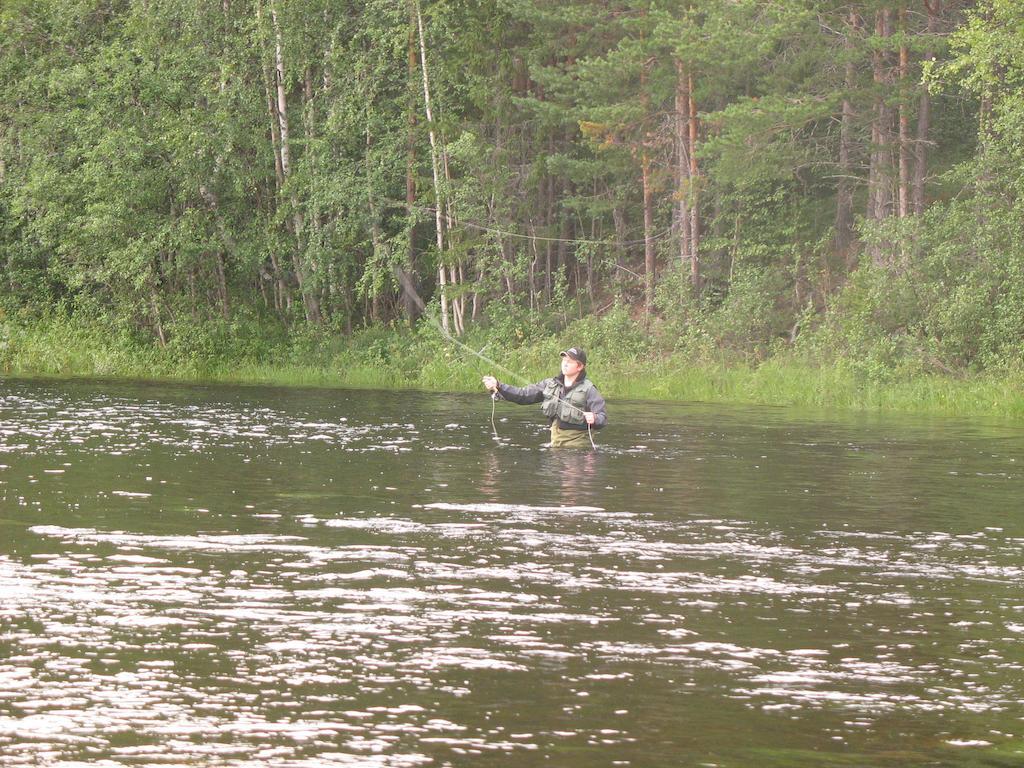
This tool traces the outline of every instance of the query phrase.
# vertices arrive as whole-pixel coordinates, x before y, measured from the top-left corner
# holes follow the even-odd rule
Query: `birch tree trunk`
[[[654,307],[656,279],[656,264],[653,234],[653,198],[651,184],[651,174],[649,154],[646,148],[642,151],[641,160],[644,230],[645,278],[645,312],[648,317],[653,313]]]
[[[680,273],[688,268],[691,251],[691,231],[690,213],[688,204],[689,186],[689,99],[688,80],[683,62],[676,58],[675,65],[677,76],[675,98],[676,161],[675,168],[675,185],[677,198],[675,212],[675,228],[679,242]]]
[[[452,302],[452,317],[456,335],[461,336],[464,330],[465,296],[461,295],[455,298]],[[463,264],[461,262],[451,265],[449,269],[451,278],[451,285],[460,285],[464,283],[464,279]]]
[[[436,135],[431,105],[423,21],[419,0],[413,0],[413,6],[416,18],[419,40],[421,70],[423,86],[425,112],[428,125],[428,131],[430,143],[435,201],[435,220],[436,242],[438,253],[438,275],[442,316],[441,320],[443,332],[450,333],[447,290],[448,283],[445,266],[443,262],[444,247],[443,209]]]
[[[368,110],[365,128],[364,172],[366,176],[367,192],[367,203],[370,216],[371,232],[371,242],[373,253],[372,259],[375,264],[379,263],[382,253],[382,244],[383,238],[380,224],[379,213],[374,192],[374,182],[371,171],[371,156],[372,140]],[[372,299],[371,317],[374,322],[380,322],[380,308],[379,291],[374,289]]]
[[[461,336],[464,331],[464,319],[466,295],[461,292],[454,296],[450,297],[453,323],[456,335]],[[448,247],[452,248],[453,238],[452,234],[457,225],[457,221],[453,198],[449,193],[443,196],[445,207],[444,224]],[[450,282],[451,286],[461,286],[464,282],[464,271],[461,257],[456,257],[455,263],[451,264],[449,270]],[[450,171],[447,152],[442,138],[440,142],[439,151],[445,185],[445,190],[450,190],[452,179]]]
[[[283,53],[283,37],[275,6],[272,1],[269,6],[274,34],[276,84],[277,88],[277,111],[280,133],[280,149],[282,173],[286,183],[291,174],[291,155],[287,106],[286,77]],[[319,324],[322,320],[318,299],[311,290],[302,253],[302,243],[303,219],[297,200],[293,199],[292,229],[297,244],[293,262],[298,287],[303,299],[306,321],[311,324]]]
[[[265,96],[270,124],[271,138],[275,169],[276,195],[281,196],[284,185],[284,174],[281,159],[281,147],[279,122],[276,103],[272,90],[272,66],[267,53],[263,31],[262,3],[257,2],[255,8],[259,41],[261,66]],[[290,307],[290,295],[284,274],[280,267],[275,253],[271,250],[270,257],[274,290],[274,304],[277,311],[281,312]]]
[[[652,315],[654,307],[656,280],[656,263],[653,236],[653,201],[649,146],[651,137],[645,129],[641,134],[641,171],[644,232],[644,259],[645,313],[648,318]],[[648,67],[653,65],[653,61],[643,63],[640,78],[642,95],[643,111],[645,116],[650,113],[650,105],[647,93]]]
[[[687,87],[689,106],[689,177],[691,187],[690,210],[690,248],[691,282],[695,291],[700,291],[702,280],[700,265],[700,257],[701,223],[699,213],[699,186],[700,182],[697,158],[698,135],[699,131],[698,112],[694,92],[693,74],[689,72],[687,76]]]
[[[412,84],[418,64],[415,27],[414,20],[410,19],[407,46],[407,80],[409,84],[409,97],[406,140],[406,181],[405,198],[407,215],[412,218],[417,197],[415,174],[416,153],[415,148],[415,134],[417,122]],[[408,235],[406,267],[396,267],[403,292],[403,306],[407,320],[411,325],[418,318],[421,308],[421,303],[413,281],[416,269],[415,230],[410,226]]]

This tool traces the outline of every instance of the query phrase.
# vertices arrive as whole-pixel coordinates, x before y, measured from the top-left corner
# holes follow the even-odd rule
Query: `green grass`
[[[477,391],[481,375],[492,372],[501,380],[517,384],[539,380],[557,371],[559,338],[544,336],[530,344],[507,349],[482,337],[460,346],[445,341],[435,332],[375,328],[349,338],[302,339],[255,348],[251,342],[188,354],[112,334],[108,328],[63,320],[53,320],[18,326],[10,323],[0,326],[0,369],[9,376],[78,377],[372,389],[415,389],[433,391]],[[1018,378],[992,375],[967,378],[920,374],[901,377],[891,373],[885,381],[873,380],[842,360],[816,365],[783,354],[756,366],[738,362],[707,362],[650,350],[640,355],[623,355],[611,341],[591,347],[590,374],[607,398],[872,410],[965,416],[984,415],[1024,419],[1024,387]],[[484,347],[486,356],[500,362],[500,369],[471,353]]]

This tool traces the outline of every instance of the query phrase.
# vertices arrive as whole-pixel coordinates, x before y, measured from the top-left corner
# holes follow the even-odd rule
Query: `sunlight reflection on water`
[[[5,510],[20,509],[0,561],[0,745],[6,765],[182,763],[189,765],[472,765],[483,754],[513,765],[553,758],[561,765],[670,765],[711,756],[733,765],[762,749],[876,751],[890,750],[897,729],[908,766],[1019,739],[1015,708],[1022,694],[1022,530],[995,513],[941,527],[961,487],[943,466],[971,467],[963,449],[932,467],[893,462],[901,444],[888,437],[866,476],[863,461],[881,449],[858,449],[854,460],[828,424],[806,427],[816,434],[776,440],[738,425],[695,430],[687,441],[674,440],[688,425],[669,421],[645,437],[645,453],[604,442],[604,452],[560,455],[531,446],[532,426],[504,445],[489,443],[489,422],[473,432],[426,395],[402,418],[407,403],[384,400],[379,420],[357,394],[263,404],[259,389],[217,402],[130,397],[25,385],[4,397],[3,447],[12,456],[0,477]],[[969,497],[1003,509],[1020,489],[1012,472],[973,472]],[[932,491],[942,518],[876,515],[879,492],[911,502]],[[805,507],[803,490],[832,477]],[[737,470],[765,464],[777,468],[764,477]],[[861,495],[865,511],[838,518]],[[686,463],[686,472],[665,472],[662,462]],[[463,445],[450,446],[455,430],[468,433]]]

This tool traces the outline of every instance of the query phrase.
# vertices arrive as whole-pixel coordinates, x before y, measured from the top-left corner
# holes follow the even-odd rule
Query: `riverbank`
[[[758,364],[721,355],[716,359],[661,348],[621,333],[622,341],[604,325],[572,325],[565,331],[505,343],[493,332],[452,342],[427,322],[414,330],[398,326],[372,328],[348,336],[326,332],[316,335],[290,336],[277,328],[244,327],[194,330],[163,346],[147,343],[102,325],[50,319],[43,323],[0,323],[0,370],[9,377],[75,377],[371,389],[398,388],[434,391],[477,391],[481,375],[492,373],[505,382],[520,384],[539,380],[556,372],[558,352],[568,339],[589,349],[591,375],[609,399],[623,399],[769,405],[1024,419],[1024,384],[1015,376],[978,375],[964,376],[888,371],[865,373],[864,366],[839,358],[815,364],[793,351],[783,351]]]

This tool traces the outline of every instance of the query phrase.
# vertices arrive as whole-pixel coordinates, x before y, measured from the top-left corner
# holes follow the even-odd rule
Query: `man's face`
[[[561,370],[563,375],[571,378],[577,375],[585,367],[581,364],[567,355],[561,358]]]

